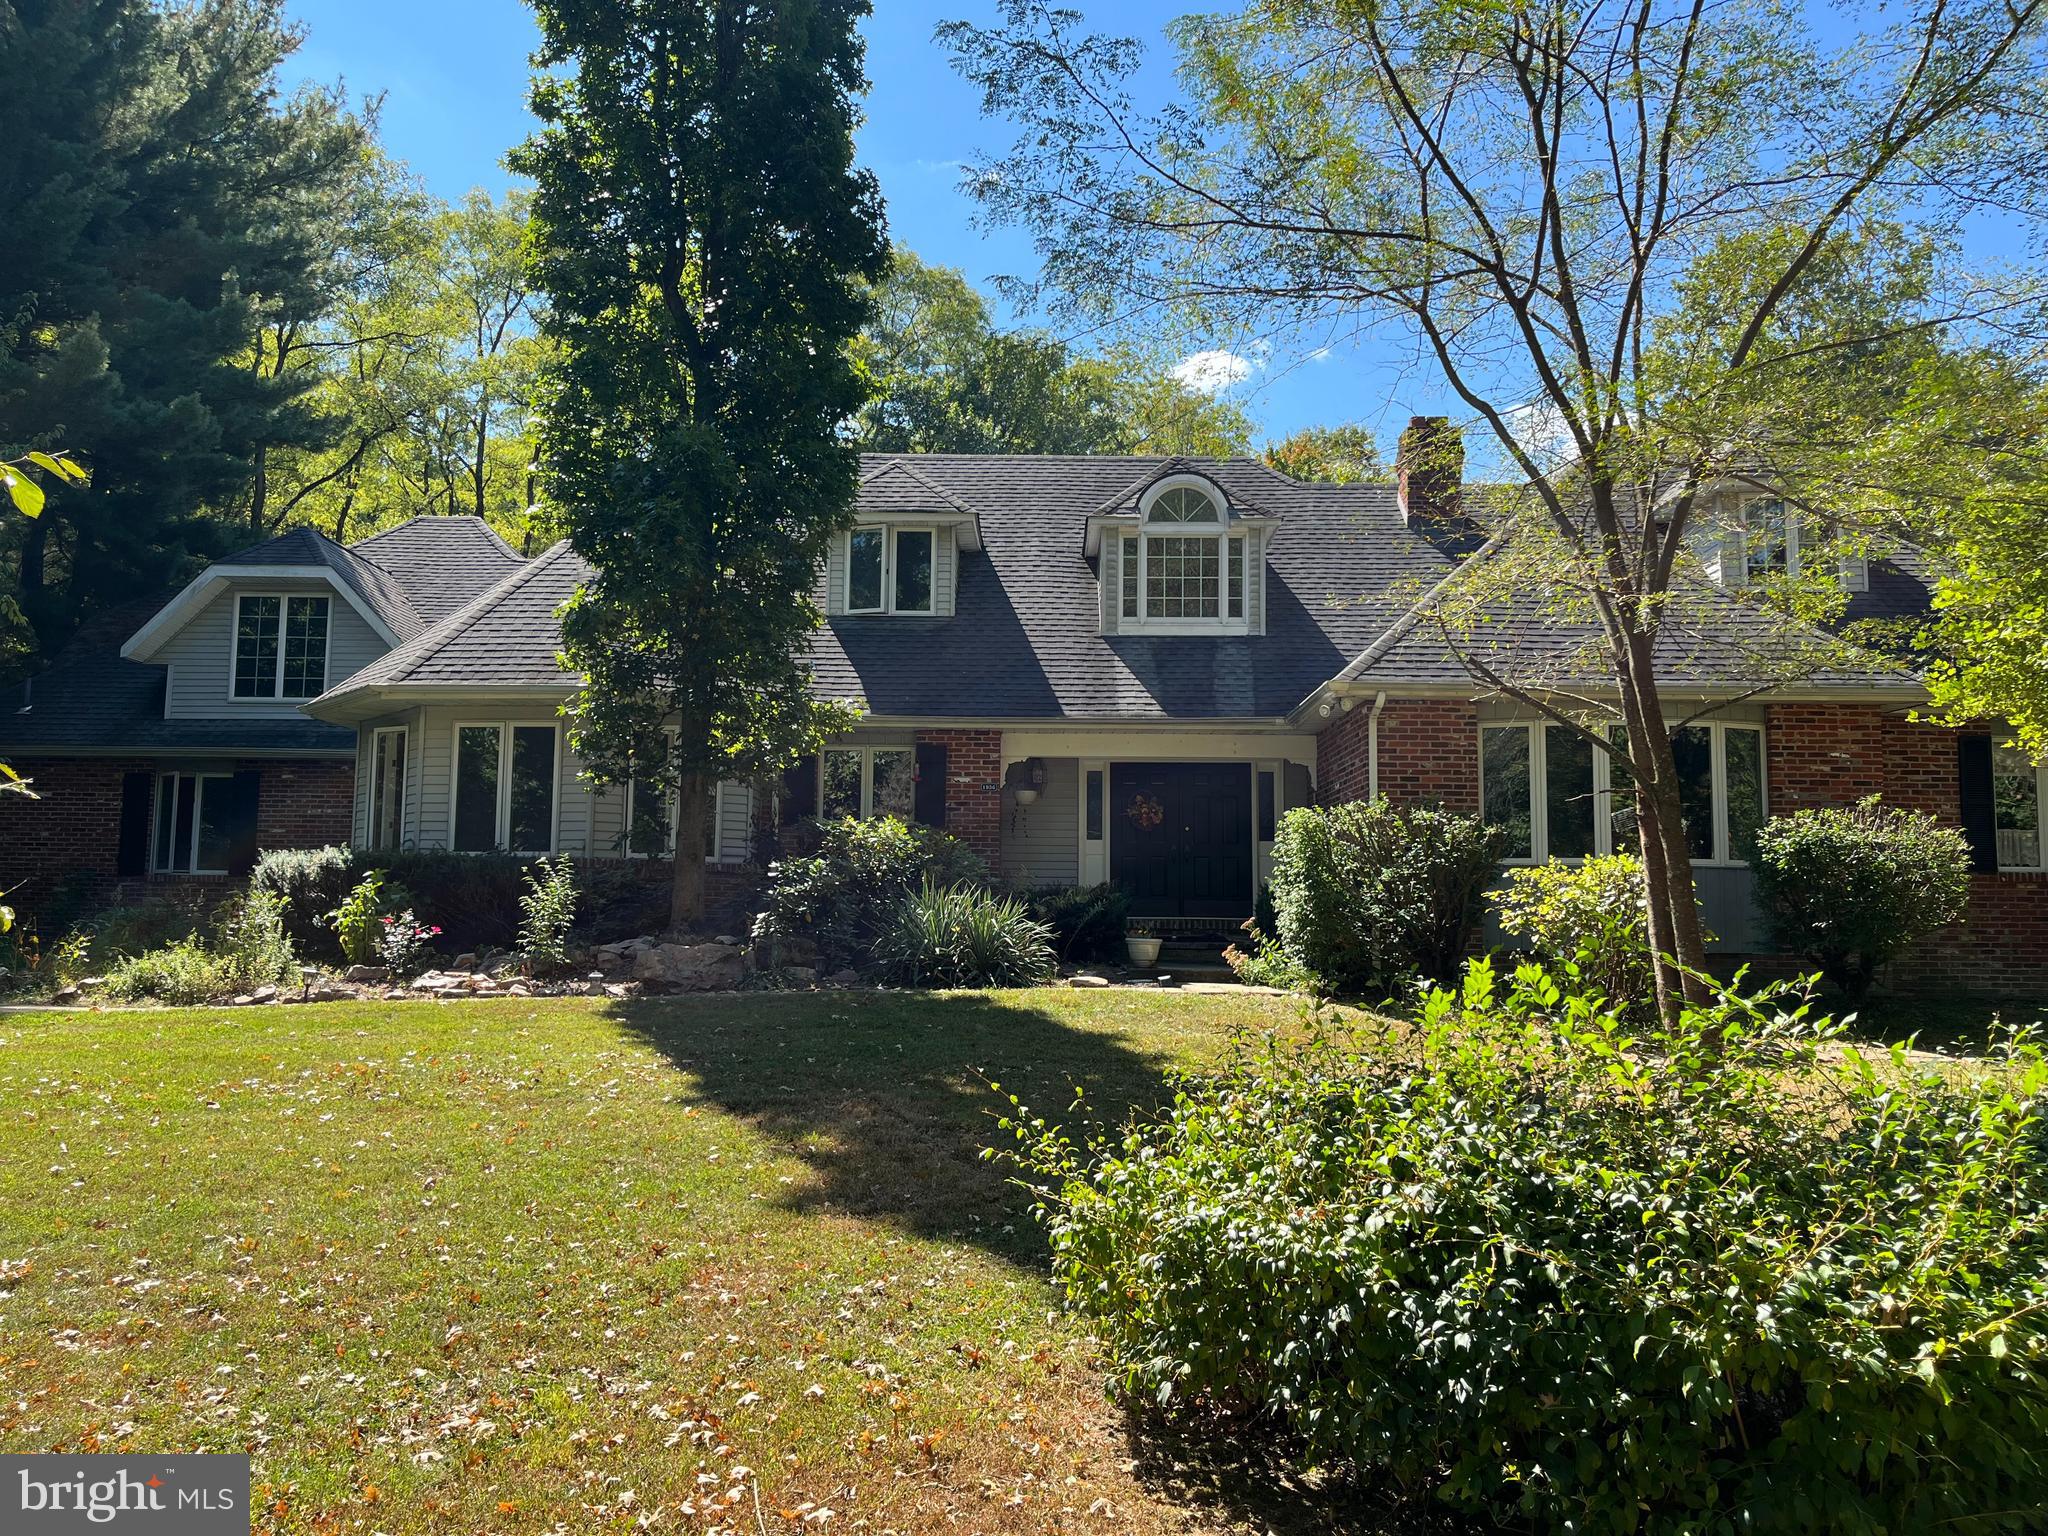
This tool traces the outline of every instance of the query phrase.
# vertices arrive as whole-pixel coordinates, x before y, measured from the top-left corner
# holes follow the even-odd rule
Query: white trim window
[[[1811,559],[1826,559],[1830,542],[1821,526],[1804,518],[1782,497],[1762,495],[1743,498],[1740,504],[1738,530],[1741,543],[1740,580],[1746,583],[1785,577],[1799,579]],[[1869,590],[1868,559],[1861,554],[1837,553],[1833,560],[1836,578],[1847,591]]]
[[[2017,748],[2003,743],[1994,745],[1992,782],[1998,868],[2002,871],[2042,871],[2045,867],[2041,815],[2047,771]]]
[[[308,700],[325,691],[331,616],[331,598],[318,595],[271,593],[239,593],[235,600],[230,684],[231,696],[238,700]]]
[[[560,732],[554,724],[515,722],[457,723],[450,779],[450,846],[457,852],[505,851],[524,856],[552,853],[556,845],[559,806]]]
[[[372,742],[368,837],[369,846],[376,851],[397,850],[405,845],[405,800],[407,788],[409,729],[401,726],[380,728],[373,731]]]
[[[1479,745],[1482,817],[1510,834],[1504,863],[1529,864],[1636,850],[1637,834],[1626,758],[1626,733],[1616,727],[1608,733],[1615,750],[1603,752],[1573,730],[1554,723],[1506,722],[1482,724]],[[1765,758],[1761,725],[1713,722],[1683,726],[1672,735],[1682,810],[1693,861],[1704,864],[1745,863],[1766,813]]]
[[[818,814],[825,818],[853,817],[859,820],[892,815],[909,822],[915,816],[915,750],[911,747],[871,747],[827,747],[823,753]]]
[[[670,859],[675,851],[678,792],[671,787],[665,791],[657,781],[637,775],[627,782],[625,804],[624,857],[631,859]],[[725,861],[724,823],[728,790],[742,787],[715,780],[708,790],[703,855],[707,864]]]
[[[849,614],[886,614],[930,615],[935,613],[938,553],[937,529],[930,527],[892,527],[884,525],[863,525],[848,532],[845,571],[844,611]]]
[[[1202,485],[1168,482],[1142,504],[1138,529],[1118,533],[1118,611],[1121,629],[1188,633],[1241,632],[1247,623],[1247,595],[1250,585],[1251,539],[1240,529],[1232,529],[1226,509]]]
[[[164,772],[157,778],[151,869],[158,874],[224,875],[229,872],[234,831],[231,806],[232,774]]]

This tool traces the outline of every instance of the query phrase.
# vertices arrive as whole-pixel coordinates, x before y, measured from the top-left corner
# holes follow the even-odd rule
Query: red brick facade
[[[66,905],[138,896],[145,888],[143,881],[122,882],[117,869],[124,776],[171,766],[143,759],[89,757],[18,761],[15,769],[31,780],[38,799],[0,794],[0,890],[11,891],[10,903],[31,916],[53,896]],[[219,765],[228,771],[258,770],[257,837],[259,848],[306,847],[349,842],[352,833],[354,764],[346,759],[252,761]],[[186,888],[198,883],[186,877],[177,882]]]
[[[1862,705],[1770,705],[1766,711],[1768,809],[1776,815],[1811,806],[1844,805],[1875,792],[1887,803],[1927,812],[1948,825],[1959,825],[1960,809],[1956,737],[1952,731],[1903,719],[1896,713]],[[2039,990],[2048,984],[2048,874],[2004,873],[1972,875],[1969,913],[1963,925],[1934,934],[1893,965],[1885,981],[1901,989],[1948,989],[1996,995]]]
[[[947,749],[947,781],[945,791],[945,829],[980,855],[992,870],[1001,867],[1002,788],[1002,733],[998,730],[924,730],[917,732],[916,742],[944,745]]]
[[[1467,701],[1406,699],[1387,701],[1379,716],[1378,781],[1380,794],[1399,804],[1437,804],[1465,814],[1476,814],[1479,807],[1477,708]],[[1370,794],[1370,705],[1362,701],[1318,734],[1317,785],[1322,804],[1364,799]]]

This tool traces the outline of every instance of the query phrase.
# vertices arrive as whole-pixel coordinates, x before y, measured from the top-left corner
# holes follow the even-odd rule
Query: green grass
[[[1077,1083],[1105,1116],[1162,1102],[1167,1068],[1213,1056],[1234,1024],[1284,1023],[1292,1005],[1253,997],[1044,990],[942,995],[804,994],[655,1002],[405,1004],[0,1018],[0,1451],[251,1450],[261,1529],[302,1532],[626,1530],[652,1511],[666,1530],[811,1530],[801,1516],[832,1509],[828,1529],[881,1531],[1209,1530],[1270,1518],[1248,1504],[1183,1511],[1205,1473],[1171,1449],[1144,1442],[1105,1406],[1084,1335],[1059,1309],[1022,1196],[979,1150],[998,1139],[989,1076],[1046,1110],[1064,1109]]]

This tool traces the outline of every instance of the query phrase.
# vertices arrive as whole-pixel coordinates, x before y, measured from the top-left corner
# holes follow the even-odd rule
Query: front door
[[[1244,919],[1253,908],[1252,783],[1250,764],[1166,763],[1119,763],[1111,766],[1109,843],[1112,880],[1131,894],[1133,917]]]

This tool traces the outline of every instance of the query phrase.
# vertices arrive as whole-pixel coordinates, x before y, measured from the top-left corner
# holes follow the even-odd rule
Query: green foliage
[[[520,899],[522,918],[519,936],[520,948],[530,969],[538,973],[553,973],[564,969],[568,962],[569,936],[575,920],[577,904],[576,872],[571,860],[565,855],[552,859],[538,859],[524,874],[524,889]]]
[[[1641,861],[1632,854],[1617,854],[1508,870],[1506,887],[1492,893],[1503,931],[1523,941],[1528,951],[1557,975],[1574,966],[1579,984],[1614,1010],[1634,1019],[1654,1015],[1654,979]]]
[[[410,978],[420,971],[432,950],[433,941],[443,933],[438,926],[420,923],[412,910],[408,908],[396,913],[389,913],[380,919],[376,962],[388,969],[395,978]]]
[[[224,906],[217,915],[212,942],[195,934],[119,960],[107,973],[107,987],[111,995],[126,1000],[149,998],[175,1005],[196,1004],[224,999],[268,985],[280,987],[296,979],[296,959],[285,929],[283,904],[273,893],[257,891]]]
[[[352,964],[374,964],[377,960],[382,918],[404,899],[397,891],[387,891],[387,876],[383,871],[372,870],[363,877],[335,909],[326,915],[326,923],[334,931],[343,957]]]
[[[269,850],[261,853],[250,875],[249,890],[272,893],[282,903],[287,933],[302,953],[312,954],[332,948],[334,930],[327,920],[356,885],[356,854],[345,845],[314,848]]]
[[[673,916],[679,926],[702,913],[704,788],[714,778],[779,771],[849,722],[848,711],[813,700],[803,653],[821,618],[810,596],[832,537],[851,521],[859,458],[844,430],[867,391],[849,352],[888,260],[875,178],[853,167],[856,97],[863,87],[859,0],[801,0],[766,8],[724,0],[540,0],[531,105],[541,128],[509,161],[536,183],[527,243],[533,280],[550,302],[542,330],[555,348],[539,388],[541,488],[576,549],[596,570],[562,615],[565,658],[586,680],[571,713],[571,742],[601,780],[623,783],[652,754],[680,793]]]
[[[1887,806],[1871,795],[1850,808],[1811,809],[1770,820],[1759,832],[1751,862],[1757,874],[1757,895],[1779,947],[1810,960],[1852,1002],[1860,1002],[1868,991],[1876,968],[1918,938],[1964,918],[1969,898],[1969,851],[1961,833],[1925,814]]]
[[[1263,986],[1317,995],[1326,994],[1330,989],[1274,939],[1255,929],[1248,934],[1248,948],[1233,944],[1225,949],[1223,957],[1239,981],[1251,986]]]
[[[1093,886],[1046,886],[1030,893],[1027,904],[1031,916],[1051,929],[1055,949],[1062,962],[1093,962],[1122,959],[1124,952],[1125,923],[1131,901],[1127,892],[1107,882]]]
[[[930,266],[899,246],[874,294],[875,313],[854,344],[854,355],[873,383],[873,394],[854,420],[859,447],[878,452],[1122,454],[1148,452],[1242,453],[1249,440],[1249,423],[1238,406],[1183,386],[1158,360],[1127,351],[1103,357],[1079,357],[1047,333],[997,331],[984,299],[957,269]]]
[[[357,868],[382,870],[395,890],[403,890],[405,902],[444,930],[442,947],[458,954],[465,950],[509,949],[519,941],[520,898],[525,894],[526,861],[501,853],[356,853]]]
[[[1275,843],[1271,883],[1279,940],[1293,962],[1336,989],[1353,992],[1403,987],[1418,974],[1439,979],[1455,974],[1478,916],[1481,893],[1501,858],[1503,834],[1474,818],[1435,808],[1399,808],[1381,800],[1294,809],[1282,819]]]
[[[763,908],[756,920],[755,937],[770,940],[800,940],[815,944],[824,963],[833,967],[870,963],[879,939],[902,900],[928,884],[940,887],[986,883],[987,871],[974,853],[944,831],[891,816],[866,820],[847,818],[820,823],[820,843],[815,853],[783,859],[771,866]]]
[[[95,960],[104,964],[198,935],[207,918],[204,908],[188,898],[157,897],[136,906],[109,908],[82,926],[90,933]]]
[[[1380,457],[1374,433],[1363,425],[1351,424],[1330,427],[1308,427],[1263,447],[1259,456],[1267,465],[1300,481],[1342,484],[1388,480],[1390,475]]]
[[[1728,992],[1643,1036],[1527,965],[1504,986],[1478,961],[1458,993],[1434,993],[1415,1032],[1393,1035],[1322,1012],[1300,1033],[1242,1039],[1222,1072],[1185,1084],[1168,1118],[1083,1152],[1020,1109],[1014,1121],[1069,1303],[1095,1320],[1119,1397],[1182,1415],[1220,1407],[1276,1429],[1303,1465],[1351,1464],[1390,1488],[1516,1528],[1600,1533],[1798,1530],[1817,1533],[2028,1528],[2048,1480],[2048,1064],[2031,1036],[2010,1037],[1978,1072],[1925,1071],[1902,1053],[1868,1060],[1776,994],[1748,1000]]]
[[[967,883],[942,886],[928,880],[916,891],[901,898],[890,914],[877,943],[876,955],[887,978],[905,985],[944,988],[1026,986],[1045,980],[1056,967],[1052,929],[1031,916],[1022,899]]]

